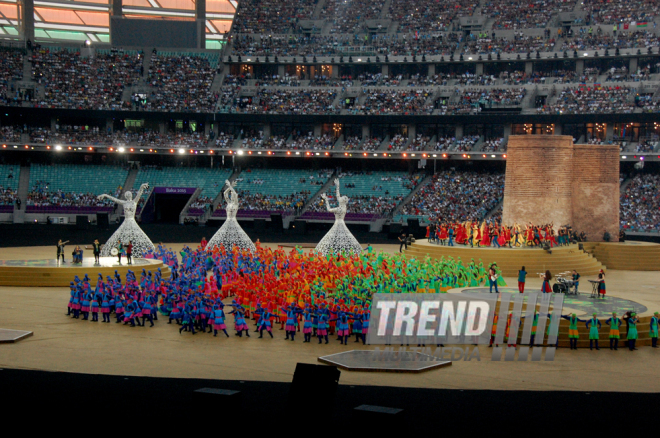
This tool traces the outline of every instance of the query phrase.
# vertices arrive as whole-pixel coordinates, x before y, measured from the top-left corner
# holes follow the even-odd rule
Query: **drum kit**
[[[553,292],[556,293],[573,294],[577,295],[578,294],[575,290],[575,281],[572,280],[572,273],[569,271],[560,273],[555,276],[556,282],[552,287]],[[545,273],[537,273],[543,281],[545,277]]]

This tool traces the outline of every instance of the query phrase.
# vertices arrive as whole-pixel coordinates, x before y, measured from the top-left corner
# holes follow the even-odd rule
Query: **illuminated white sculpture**
[[[341,196],[339,179],[335,179],[336,193],[338,204],[337,208],[331,208],[327,197],[325,193],[321,196],[325,201],[328,212],[334,213],[335,217],[335,222],[333,226],[317,245],[315,251],[322,255],[337,253],[361,253],[362,247],[348,229],[344,221],[345,216],[349,199],[347,196]]]
[[[210,250],[217,246],[218,247],[224,246],[225,249],[229,251],[235,246],[243,250],[248,250],[252,252],[256,252],[256,247],[249,237],[240,226],[236,218],[239,205],[238,200],[238,195],[234,188],[237,183],[230,183],[227,179],[225,184],[229,187],[224,191],[223,195],[226,202],[226,211],[227,217],[225,222],[209,241],[206,248]]]
[[[130,190],[125,192],[125,200],[121,200],[112,196],[104,194],[97,197],[100,199],[107,198],[123,206],[125,218],[118,230],[111,236],[101,250],[101,256],[106,257],[110,256],[112,249],[118,246],[119,240],[125,246],[132,242],[132,256],[135,258],[141,258],[148,251],[155,251],[154,245],[145,233],[141,229],[135,220],[135,216],[137,204],[146,189],[147,191],[150,186],[146,183],[141,185],[134,200]]]

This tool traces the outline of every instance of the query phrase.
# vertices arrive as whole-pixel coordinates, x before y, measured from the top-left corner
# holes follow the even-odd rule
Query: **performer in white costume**
[[[147,191],[150,186],[146,183],[141,185],[134,201],[131,191],[126,191],[125,196],[125,200],[121,200],[112,196],[104,194],[97,197],[100,199],[107,198],[123,206],[125,218],[122,224],[119,228],[109,239],[103,247],[100,255],[104,257],[111,256],[112,249],[116,247],[120,240],[126,246],[130,241],[133,246],[131,255],[135,258],[141,258],[148,250],[155,251],[154,245],[144,232],[140,228],[135,220],[135,215],[138,202],[146,189]]]
[[[224,191],[223,195],[226,202],[226,211],[227,217],[225,222],[209,241],[206,248],[211,251],[215,246],[219,247],[223,246],[227,250],[231,250],[234,245],[244,250],[248,250],[252,252],[256,252],[256,247],[249,237],[240,226],[236,219],[236,215],[239,207],[238,199],[238,195],[234,188],[237,183],[230,183],[227,179],[225,184],[229,187]]]
[[[322,196],[326,203],[327,211],[335,214],[335,222],[333,226],[316,247],[316,252],[323,255],[342,252],[351,253],[361,253],[362,247],[348,229],[344,221],[345,216],[349,199],[347,196],[340,196],[340,183],[338,178],[334,181],[336,188],[336,195],[339,207],[331,208],[325,192]]]

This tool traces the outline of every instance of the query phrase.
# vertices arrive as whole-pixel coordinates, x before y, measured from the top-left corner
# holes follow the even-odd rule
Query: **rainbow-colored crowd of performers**
[[[316,337],[319,343],[329,343],[328,336],[337,335],[337,339],[344,345],[353,334],[356,342],[365,342],[369,326],[371,298],[376,293],[442,293],[452,288],[479,286],[487,282],[489,269],[495,270],[500,286],[506,286],[495,264],[486,268],[480,260],[465,263],[460,259],[418,260],[397,254],[376,253],[369,247],[359,255],[338,254],[323,256],[297,247],[291,250],[264,248],[257,242],[256,253],[215,248],[211,251],[186,247],[178,254],[159,245],[154,253],[146,256],[162,260],[171,270],[170,278],[163,278],[160,267],[155,273],[143,271],[137,275],[130,270],[124,281],[117,272],[104,280],[100,274],[95,286],[87,274],[81,280],[77,275],[70,285],[70,297],[67,314],[77,319],[97,321],[99,312],[105,323],[110,323],[113,314],[116,322],[132,326],[153,326],[160,314],[170,323],[180,324],[179,332],[223,334],[227,336],[227,317],[233,316],[235,335],[249,337],[249,321],[254,320],[260,338],[265,333],[273,337],[272,329],[278,325],[286,334],[286,339],[294,340],[297,333],[302,331],[305,343]]]
[[[430,224],[427,228],[426,238],[430,241],[443,245],[454,246],[454,243],[458,244],[483,247],[503,247],[540,246],[547,243],[550,247],[568,245],[572,241],[579,241],[580,237],[568,227],[560,227],[556,232],[553,224],[537,225],[530,224],[523,226],[516,224],[512,226],[501,225],[495,222],[491,223],[482,222],[480,226],[478,222],[467,221],[450,223],[439,222]]]

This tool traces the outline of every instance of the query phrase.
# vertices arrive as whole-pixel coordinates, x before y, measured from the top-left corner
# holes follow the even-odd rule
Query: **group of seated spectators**
[[[471,16],[476,12],[479,6],[479,0],[420,1],[414,0],[392,0],[388,12],[388,17],[398,23],[398,30],[402,32],[435,32],[445,30],[457,17]]]
[[[286,74],[283,76],[277,75],[267,76],[263,76],[257,79],[255,85],[258,86],[279,86],[294,87],[302,85],[298,76],[291,76]]]
[[[598,50],[600,51],[609,50],[611,55],[615,54],[617,49],[642,49],[646,50],[650,47],[658,47],[660,44],[660,36],[653,32],[649,31],[632,31],[612,33],[604,33],[599,26],[595,32],[590,32],[583,27],[577,32],[571,32],[563,37],[556,46],[555,51],[567,52],[589,50]]]
[[[408,137],[401,134],[395,134],[395,135],[391,137],[389,143],[388,147],[388,151],[398,151],[403,150],[405,146],[408,141]]]
[[[470,151],[474,148],[475,144],[479,141],[480,137],[479,135],[473,135],[469,136],[466,136],[461,139],[456,141],[456,146],[455,151],[465,152]]]
[[[181,131],[162,133],[150,130],[146,130],[138,134],[136,140],[138,146],[151,147],[155,148],[162,147],[184,147],[205,148],[210,138],[201,132],[193,132]]]
[[[553,114],[574,114],[597,113],[632,113],[635,108],[633,94],[636,90],[626,86],[611,86],[607,87],[595,86],[581,86],[579,87],[567,87],[561,90],[556,102],[537,109],[538,113]]]
[[[112,134],[101,128],[93,126],[81,125],[56,125],[56,130],[53,134],[48,130],[43,128],[34,130],[30,133],[31,139],[39,143],[44,143],[48,142],[75,145],[83,144],[87,145],[106,144],[111,144],[113,140]]]
[[[341,77],[336,77],[336,78],[323,75],[317,75],[309,81],[309,86],[315,86],[338,87],[347,88],[353,86],[353,78],[349,75],[345,75]]]
[[[301,19],[310,19],[317,1],[311,0],[296,0],[292,1],[276,0],[244,0],[239,5],[232,25],[232,29],[235,33],[258,34],[285,34],[295,27],[296,22]]]
[[[327,134],[320,137],[316,137],[311,132],[306,135],[300,135],[294,136],[292,143],[287,147],[297,150],[327,150],[332,149],[336,139]]]
[[[510,0],[506,1],[498,0],[486,0],[481,9],[481,14],[490,18],[494,19],[493,28],[498,29],[514,29],[537,28],[545,28],[550,21],[551,16],[556,13],[572,12],[575,6],[575,0]]]
[[[23,54],[21,51],[3,50],[0,53],[0,105],[12,105],[18,103],[17,99],[13,91],[12,81],[17,80],[21,80],[23,77]]]
[[[204,210],[205,211],[210,210],[211,207],[213,203],[213,198],[212,198],[208,196],[200,196],[196,199],[190,204],[189,208],[192,209]]]
[[[503,197],[504,185],[504,173],[495,174],[466,171],[443,171],[435,174],[432,181],[417,192],[412,198],[410,202],[403,206],[401,214],[415,216],[437,218],[443,221],[479,220],[483,218],[499,201]]]
[[[482,150],[486,152],[506,152],[506,143],[504,142],[504,138],[495,138],[497,139],[486,140],[483,145]]]
[[[153,53],[149,70],[149,84],[156,89],[149,97],[145,109],[157,111],[163,111],[210,112],[214,111],[219,95],[211,93],[211,87],[215,74],[215,69],[211,65],[208,59],[200,56],[183,55],[179,56],[163,56]]]
[[[446,151],[455,143],[456,139],[452,136],[453,137],[441,137],[437,139],[434,149],[436,151]]]
[[[0,126],[0,141],[7,142],[20,142],[22,137],[22,127],[6,126]]]
[[[627,187],[624,193],[621,194],[620,205],[620,224],[622,229],[627,231],[656,232],[660,231],[660,175],[646,173],[635,175]]]
[[[311,192],[307,190],[302,191],[289,195],[274,195],[259,193],[252,193],[248,190],[239,190],[240,208],[242,210],[291,211],[299,212],[305,204]]]
[[[378,56],[401,56],[410,57],[433,56],[437,55],[448,56],[452,55],[458,49],[460,42],[460,36],[456,33],[443,33],[439,34],[435,32],[433,34],[405,33],[374,35],[368,44],[373,48]]]
[[[48,48],[41,48],[32,52],[31,62],[33,79],[44,88],[44,97],[35,99],[35,105],[39,107],[75,109],[104,110],[115,110],[128,109],[130,104],[122,100],[123,89],[134,84],[140,79],[143,59],[141,54],[127,54],[115,51],[105,54],[98,53],[93,57],[83,57],[79,51],[56,50],[51,52]]]
[[[385,0],[356,0],[348,2],[344,0],[326,0],[319,17],[332,21],[333,25],[331,31],[334,34],[348,34],[357,33],[367,20],[379,19]]]
[[[379,148],[383,140],[383,139],[376,137],[372,138],[365,139],[361,146],[360,149],[364,151],[374,151]]]
[[[400,86],[402,79],[402,75],[395,76],[391,77],[388,75],[380,73],[373,74],[371,73],[361,73],[357,78],[361,83],[362,86],[386,86],[384,87],[393,86]]]
[[[646,153],[655,151],[657,147],[660,143],[659,141],[643,140],[638,143],[636,147],[636,152]]]
[[[298,89],[290,90],[282,88],[261,88],[258,93],[259,103],[248,106],[241,112],[250,113],[287,114],[332,114],[338,111],[332,104],[337,96],[336,91],[319,89],[310,89],[304,90]]]
[[[387,194],[381,194],[377,195],[351,195],[347,207],[347,213],[368,214],[372,214],[381,216],[385,216],[392,212],[402,200],[404,196],[391,196]],[[318,197],[305,211],[312,212],[327,212],[326,204],[322,197]],[[330,207],[336,207],[335,190],[331,187],[326,194],[328,198]]]
[[[5,188],[0,185],[0,205],[4,206],[13,205],[17,198],[17,191],[9,187]]]
[[[376,115],[384,114],[393,115],[397,114],[401,115],[410,114],[430,114],[433,109],[432,104],[426,104],[434,91],[426,89],[415,90],[372,89],[363,90],[366,94],[363,105],[358,104],[351,108],[351,113],[357,114]]]
[[[467,106],[480,106],[486,108],[501,106],[520,106],[527,92],[526,88],[522,87],[514,87],[510,88],[492,88],[456,90],[461,94],[459,98],[459,104]]]
[[[231,148],[233,144],[234,140],[234,135],[230,134],[226,134],[222,131],[217,137],[215,140],[215,147],[224,149]]]
[[[51,191],[47,190],[37,190],[28,192],[26,204],[29,206],[45,206],[68,207],[104,207],[113,206],[114,202],[106,198],[99,200],[97,195],[90,193],[82,193],[64,192],[60,190]]]
[[[411,142],[407,149],[411,151],[419,151],[426,150],[429,146],[431,140],[431,136],[425,135],[417,134],[415,138]]]
[[[594,23],[601,24],[607,24],[629,22],[652,22],[660,13],[660,5],[654,0],[638,0],[626,2],[619,1],[608,2],[601,0],[582,0],[582,9],[587,12],[587,20]]]
[[[353,150],[357,148],[360,144],[362,140],[360,137],[354,136],[346,136],[344,140],[343,146],[345,150]]]

